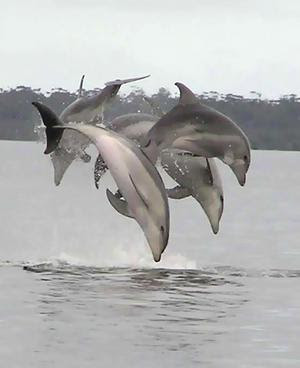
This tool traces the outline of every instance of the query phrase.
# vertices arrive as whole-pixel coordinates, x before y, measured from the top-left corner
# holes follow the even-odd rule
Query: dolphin
[[[148,156],[153,162],[157,159],[159,152],[166,148],[172,147],[187,151],[203,157],[210,158],[215,157],[220,159],[231,168],[241,186],[245,185],[246,176],[250,163],[250,145],[248,139],[242,130],[230,118],[214,109],[200,103],[194,93],[183,84],[178,82],[174,84],[179,88],[180,93],[180,97],[177,105],[161,118],[149,131],[144,150]]]
[[[153,257],[156,262],[160,261],[162,252],[164,251],[167,245],[169,236],[169,208],[168,201],[163,182],[158,172],[146,155],[141,151],[135,143],[120,135],[112,131],[86,124],[79,124],[63,125],[63,123],[49,108],[42,104],[34,101],[33,104],[38,110],[46,127],[47,135],[47,147],[54,149],[58,144],[64,129],[71,129],[79,132],[87,136],[95,145],[99,152],[102,156],[115,182],[126,201],[130,212],[142,229],[146,237],[152,252]]]
[[[150,129],[159,119],[159,117],[154,115],[142,113],[129,113],[117,117],[110,122],[106,124],[107,128],[130,139],[134,141],[139,145],[143,144],[144,138]],[[103,159],[100,153],[95,161],[94,170],[94,179],[95,185],[98,190],[99,187],[99,182],[102,176],[106,173],[107,169]]]
[[[161,151],[160,156],[162,166],[170,177],[176,181],[179,185],[171,189],[167,189],[168,198],[179,199],[191,196],[197,200],[200,204],[208,218],[213,231],[216,235],[219,230],[219,224],[223,211],[224,201],[222,183],[216,164],[213,158],[206,158],[193,155],[189,152],[185,152],[177,149],[170,149]]]
[[[63,110],[59,117],[63,123],[67,123],[71,122],[76,123],[82,122],[94,125],[103,121],[103,113],[106,106],[118,92],[122,84],[137,81],[149,77],[149,75],[141,77],[110,81],[105,84],[105,88],[98,93],[94,94],[91,96],[82,96],[83,85],[84,75],[83,75],[80,82],[79,90],[77,99]],[[88,138],[76,131],[66,130],[63,134],[57,149],[51,153],[51,158],[54,169],[54,177],[55,185],[59,185],[62,179],[64,174],[73,161],[78,157],[84,162],[89,162],[91,158],[85,151],[90,142]]]

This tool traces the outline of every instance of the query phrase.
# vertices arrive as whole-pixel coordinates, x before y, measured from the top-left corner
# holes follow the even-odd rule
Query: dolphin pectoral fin
[[[127,202],[123,199],[120,198],[119,192],[118,192],[114,194],[108,189],[106,189],[106,195],[109,202],[114,209],[121,214],[125,216],[130,218],[134,218],[134,216],[132,216],[129,210]]]
[[[82,75],[79,87],[78,94],[78,99],[82,97],[83,86],[83,82],[85,77],[85,75]]]
[[[174,199],[180,199],[185,198],[191,195],[192,193],[190,189],[183,187],[178,185],[178,186],[175,187],[170,189],[166,189],[167,195],[169,198]]]
[[[53,152],[51,154],[51,160],[53,165],[54,171],[54,180],[56,187],[60,184],[63,177],[66,171],[71,164],[75,159],[76,155],[68,152],[62,148],[58,148]]]
[[[40,114],[44,125],[46,126],[46,132],[47,144],[46,148],[44,152],[45,154],[49,154],[55,150],[57,148],[63,133],[63,129],[56,129],[57,126],[61,126],[63,124],[62,123],[55,113],[49,108],[43,104],[38,102],[32,102],[32,105],[36,107]]]
[[[119,79],[112,81],[106,82],[105,84],[106,86],[115,85],[120,85],[136,81],[144,79],[149,77],[151,75],[147,75],[145,76],[133,78],[130,78],[121,80]]]
[[[102,154],[99,154],[95,162],[94,169],[94,179],[95,185],[97,189],[99,188],[99,184],[98,184],[101,178],[106,172],[108,169],[108,168],[101,155]]]
[[[131,182],[135,189],[137,194],[140,198],[141,200],[144,204],[147,209],[149,208],[149,203],[148,205],[147,201],[141,192],[138,188],[133,180],[131,175],[129,173],[129,177]]]

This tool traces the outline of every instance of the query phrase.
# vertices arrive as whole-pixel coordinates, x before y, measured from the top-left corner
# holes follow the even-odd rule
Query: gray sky
[[[277,97],[286,93],[300,93],[300,0],[294,0],[91,0],[0,0],[0,42],[1,88],[25,85],[48,90],[56,86],[74,90],[78,87],[80,76],[86,74],[86,88],[102,87],[104,82],[116,78],[125,78],[151,74],[151,78],[136,84],[149,92],[155,92],[161,85],[175,92],[174,82],[182,81],[197,93],[214,90],[225,93],[236,93],[245,95],[252,90],[262,92],[265,97]],[[123,92],[130,91],[128,86]]]

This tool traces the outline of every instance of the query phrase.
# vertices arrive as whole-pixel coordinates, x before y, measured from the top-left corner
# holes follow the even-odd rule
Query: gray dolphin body
[[[40,113],[43,121],[46,126],[46,131],[48,143],[47,146],[54,148],[60,141],[62,129],[71,129],[79,132],[87,136],[96,146],[108,167],[119,189],[126,201],[131,214],[136,220],[144,232],[152,252],[153,257],[156,262],[160,261],[162,252],[164,251],[167,245],[169,236],[169,210],[168,201],[163,182],[158,172],[146,155],[141,151],[135,143],[113,132],[105,129],[85,124],[64,126],[51,110],[42,104],[38,103],[33,103]]]
[[[197,155],[209,158],[216,157],[220,159],[231,168],[241,185],[245,185],[246,176],[250,163],[250,145],[246,136],[240,128],[229,118],[216,110],[201,104],[193,93],[186,86],[181,83],[174,83],[180,89],[180,98],[178,104],[169,112],[162,117],[150,130],[148,134],[148,141],[145,151],[150,158],[154,161],[161,150],[172,147],[191,152]]]
[[[144,141],[145,137],[150,129],[159,119],[157,116],[148,114],[140,113],[129,113],[117,117],[109,123],[107,123],[106,127],[111,130],[128,138],[134,141],[140,146]],[[94,179],[97,190],[98,188],[98,183],[107,170],[107,168],[100,153],[96,160],[94,168]]]
[[[174,179],[180,186],[167,190],[168,198],[179,199],[184,198],[191,195],[194,198],[199,202],[208,218],[214,233],[216,234],[219,229],[219,224],[223,211],[224,198],[221,179],[215,162],[212,158],[208,159],[201,157],[192,155],[191,153],[182,151],[177,149],[168,149],[170,150],[165,150],[160,153],[161,163],[163,167],[170,177]]]
[[[98,93],[91,96],[86,96],[82,97],[83,76],[80,83],[79,94],[77,99],[63,110],[59,117],[63,123],[82,123],[80,122],[88,123],[92,125],[102,121],[104,109],[118,92],[122,84],[123,84],[147,78],[149,76],[112,81],[106,83],[106,87]],[[76,131],[70,130],[65,130],[57,148],[51,155],[51,159],[54,167],[54,180],[56,185],[59,185],[66,171],[70,165],[77,157],[81,158],[83,162],[89,162],[91,158],[85,151],[91,141],[87,137]]]

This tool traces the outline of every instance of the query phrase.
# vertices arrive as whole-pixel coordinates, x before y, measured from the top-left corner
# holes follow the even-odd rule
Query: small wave
[[[300,270],[272,269],[265,269],[261,270],[249,269],[227,266],[204,266],[197,269],[195,262],[191,261],[180,255],[169,256],[166,260],[159,263],[155,263],[150,260],[145,260],[128,264],[117,264],[101,263],[93,262],[86,263],[81,259],[77,259],[71,256],[64,254],[59,258],[39,263],[33,263],[21,264],[24,270],[40,273],[46,272],[65,273],[79,274],[86,273],[116,273],[126,271],[152,271],[159,270],[171,273],[186,272],[204,275],[213,277],[252,278],[300,278]],[[9,262],[4,265],[12,265]]]
[[[92,259],[88,257],[78,257],[65,253],[61,253],[58,258],[53,261],[57,261],[79,266],[87,266],[99,268],[155,268],[178,269],[197,269],[197,265],[195,261],[191,260],[184,256],[178,253],[172,254],[165,254],[159,263],[154,262],[150,253],[145,253],[141,250],[139,253],[135,247],[124,247],[120,246],[114,248],[111,254],[106,254],[105,256],[101,256]]]
[[[275,269],[261,269],[263,270],[241,268],[230,266],[207,266],[202,268],[202,270],[212,274],[227,276],[238,277],[251,277],[255,278],[266,277],[278,278],[295,277],[300,277],[300,270]]]

